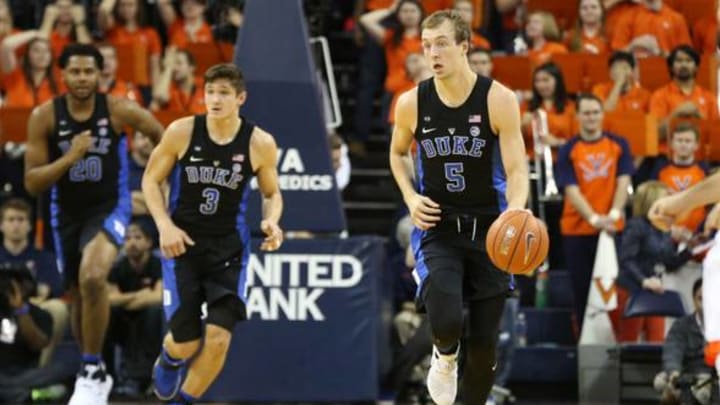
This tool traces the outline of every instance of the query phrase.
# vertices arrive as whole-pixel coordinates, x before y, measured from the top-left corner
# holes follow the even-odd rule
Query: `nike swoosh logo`
[[[422,128],[422,133],[425,134],[435,131],[438,128]]]
[[[73,132],[70,130],[62,130],[58,132],[59,136],[65,136],[70,134]]]
[[[199,162],[205,160],[202,158],[191,156],[189,160],[191,161],[189,162]]]

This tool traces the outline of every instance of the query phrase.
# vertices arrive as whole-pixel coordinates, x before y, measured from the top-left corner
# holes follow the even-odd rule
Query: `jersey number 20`
[[[89,156],[89,157],[79,160],[73,165],[69,171],[69,179],[73,182],[82,182],[86,181],[93,182],[97,182],[101,180],[102,176],[102,159],[98,156]]]
[[[445,171],[445,176],[448,181],[446,187],[449,192],[461,192],[465,190],[465,180],[463,174],[464,168],[462,162],[452,162],[448,163],[445,163],[444,167]]]
[[[216,213],[218,205],[220,194],[219,190],[215,188],[205,188],[202,192],[202,197],[205,198],[205,202],[199,205],[199,210],[201,214],[207,215],[211,215]]]

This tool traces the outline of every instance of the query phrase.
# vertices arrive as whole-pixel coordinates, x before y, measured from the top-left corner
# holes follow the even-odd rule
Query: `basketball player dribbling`
[[[705,219],[705,231],[708,235],[712,231],[720,230],[720,173],[716,173],[684,191],[659,199],[650,209],[650,219],[663,229],[668,229],[670,225],[683,218],[695,208],[711,204],[716,204]],[[714,367],[720,376],[720,298],[715,292],[720,291],[720,231],[715,236],[715,243],[708,252],[703,262],[703,278],[704,290],[709,293],[703,295],[703,307],[704,317],[703,324],[705,337],[707,344],[705,351],[705,361],[710,367]]]
[[[485,236],[490,225],[506,210],[521,210],[525,208],[529,190],[528,170],[520,124],[519,108],[514,93],[497,82],[473,73],[465,57],[469,48],[470,28],[455,11],[442,10],[431,15],[422,23],[422,44],[425,57],[433,72],[433,78],[420,82],[417,87],[401,95],[397,104],[390,153],[390,165],[414,223],[412,242],[416,262],[417,296],[420,309],[427,311],[434,343],[431,366],[427,380],[430,396],[439,405],[451,405],[456,397],[459,342],[463,332],[463,304],[467,301],[469,318],[464,350],[467,355],[464,372],[465,403],[484,404],[493,383],[496,345],[499,323],[511,281],[510,276],[493,266],[485,249]],[[417,190],[405,164],[413,139],[417,144]]]
[[[179,404],[191,403],[203,395],[223,368],[235,324],[246,318],[245,297],[246,267],[250,251],[250,235],[245,216],[250,179],[256,175],[263,200],[261,229],[267,235],[260,248],[269,251],[279,249],[284,235],[278,225],[283,209],[276,167],[278,150],[272,136],[239,115],[239,109],[246,99],[245,83],[240,69],[230,64],[212,66],[204,75],[204,94],[207,114],[181,118],[170,125],[148,162],[142,184],[148,206],[159,231],[163,262],[164,304],[169,330],[153,372],[155,394],[161,399]],[[169,208],[165,206],[161,185],[169,177],[171,185]],[[208,304],[204,330],[201,318],[201,305]]]
[[[51,223],[57,258],[72,300],[72,328],[82,353],[82,364],[69,405],[106,405],[113,383],[100,356],[110,316],[107,277],[123,242],[131,211],[131,199],[127,182],[128,170],[127,140],[123,130],[128,126],[146,135],[157,144],[164,128],[149,112],[130,100],[99,93],[97,89],[100,72],[104,63],[103,57],[93,45],[74,44],[66,46],[58,60],[68,92],[36,107],[28,120],[28,139],[25,157],[25,187],[33,195],[51,188]]]

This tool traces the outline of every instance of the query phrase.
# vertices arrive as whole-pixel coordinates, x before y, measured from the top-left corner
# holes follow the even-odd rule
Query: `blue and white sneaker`
[[[153,368],[153,390],[155,394],[160,400],[169,401],[176,397],[179,393],[186,373],[186,361],[180,361],[177,363],[170,363],[162,351],[156,361]]]

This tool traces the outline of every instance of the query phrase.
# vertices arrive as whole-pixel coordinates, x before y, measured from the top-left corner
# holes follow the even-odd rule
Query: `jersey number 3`
[[[449,192],[461,192],[465,190],[465,180],[463,175],[464,167],[462,162],[451,162],[444,164],[445,176],[448,181],[446,187]]]
[[[199,205],[199,209],[200,213],[206,215],[211,215],[216,213],[218,206],[220,194],[219,190],[215,188],[205,188],[202,192],[202,197],[205,198],[205,202]]]

